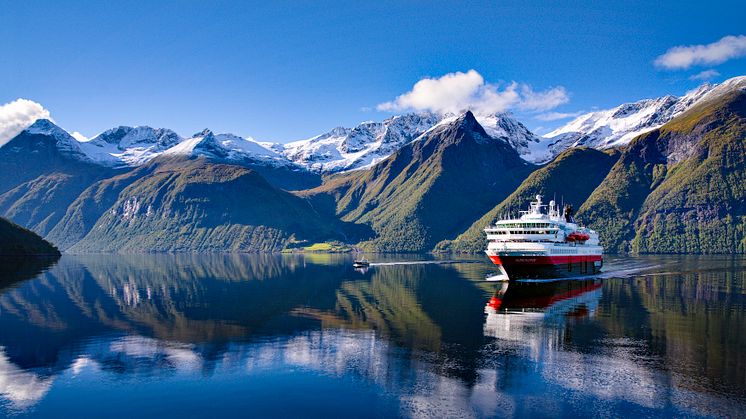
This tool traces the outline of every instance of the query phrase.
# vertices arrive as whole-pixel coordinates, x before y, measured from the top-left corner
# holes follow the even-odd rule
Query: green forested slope
[[[115,204],[121,192],[135,181],[153,172],[158,164],[148,164],[129,172],[96,182],[81,193],[69,206],[63,217],[46,237],[64,251],[84,238],[90,231],[101,216]]]
[[[291,239],[308,239],[343,238],[344,227],[337,220],[317,213],[305,200],[271,185],[257,173],[245,167],[210,163],[203,158],[177,159],[159,159],[149,163],[151,172],[133,181],[120,192],[112,206],[104,212],[87,235],[69,250],[77,252],[204,251],[227,251],[264,252],[281,250]]]
[[[15,224],[4,218],[0,218],[0,256],[29,256],[34,255],[55,256],[59,255],[59,251],[52,245],[33,232]]]

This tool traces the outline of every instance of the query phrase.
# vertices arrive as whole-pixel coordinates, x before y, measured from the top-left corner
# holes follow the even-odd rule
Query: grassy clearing
[[[347,244],[333,241],[331,242],[324,242],[314,243],[308,246],[288,246],[282,253],[347,253],[351,252],[355,249]]]

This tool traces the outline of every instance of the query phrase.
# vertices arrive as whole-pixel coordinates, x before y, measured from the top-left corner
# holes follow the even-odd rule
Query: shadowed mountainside
[[[60,253],[54,246],[33,232],[15,224],[3,218],[0,218],[0,256],[27,256],[36,255],[58,257]]]

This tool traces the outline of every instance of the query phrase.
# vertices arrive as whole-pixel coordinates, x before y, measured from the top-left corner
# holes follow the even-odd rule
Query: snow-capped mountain
[[[484,115],[476,114],[475,118],[484,129],[487,134],[494,138],[503,140],[513,147],[524,160],[534,163],[545,161],[549,158],[545,148],[541,147],[541,138],[537,136],[509,113],[497,113]]]
[[[54,149],[61,154],[74,159],[84,161],[88,161],[92,159],[81,149],[79,142],[66,131],[47,119],[38,119],[31,125],[18,134],[14,139],[29,137],[29,141],[42,135],[45,140],[41,140],[35,141],[40,145],[48,139],[54,141]],[[4,145],[12,152],[16,142],[12,140]],[[35,153],[39,152],[37,148],[33,148],[31,152]]]
[[[181,142],[182,138],[172,130],[166,129],[156,129],[145,126],[133,127],[121,126],[103,132],[89,141],[81,142],[80,147],[91,159],[102,164],[115,167],[122,166],[138,166],[148,161]]]
[[[135,167],[143,164],[162,154],[202,155],[221,160],[275,166],[286,166],[321,173],[338,172],[369,167],[386,158],[405,145],[417,139],[435,126],[448,123],[460,116],[455,114],[439,115],[431,113],[412,113],[392,117],[380,122],[366,121],[353,128],[337,127],[326,133],[304,140],[283,144],[256,141],[229,134],[215,134],[207,129],[186,139],[169,129],[161,128],[120,126],[106,131],[87,141],[77,140],[64,130],[49,122],[40,121],[29,128],[37,131],[54,129],[70,150],[76,150],[80,157],[108,167]],[[490,115],[480,115],[476,117],[489,136],[505,141],[517,150],[526,160],[535,161],[537,156],[542,157],[535,149],[540,140],[523,125],[507,113]]]
[[[335,172],[360,168],[369,166],[385,158],[406,144],[410,142],[439,122],[441,118],[434,114],[422,113],[420,114],[408,114],[392,117],[380,122],[364,122],[353,128],[338,127],[326,133],[304,140],[283,144],[273,144],[272,147],[294,162],[316,172]]]
[[[324,134],[304,140],[283,144],[262,143],[268,147],[281,153],[294,162],[316,172],[337,172],[368,167],[384,159],[405,145],[416,140],[435,126],[451,122],[461,116],[453,114],[439,115],[432,113],[411,113],[389,118],[381,122],[366,121],[353,128],[338,127]],[[476,118],[490,136],[506,141],[529,160],[534,157],[533,149],[540,143],[540,138],[531,133],[525,126],[506,113],[489,115],[477,115]]]
[[[626,103],[611,109],[591,112],[580,116],[567,124],[545,135],[545,145],[553,157],[568,148],[580,146],[587,146],[600,149],[610,148],[627,144],[630,140],[639,135],[657,128],[684,112],[712,91],[716,87],[710,84],[704,84],[680,97],[669,95],[653,99],[646,99],[631,103]]]
[[[210,129],[206,129],[164,151],[162,155],[190,155],[203,156],[222,161],[228,161],[240,163],[265,164],[271,166],[295,166],[288,159],[273,150],[262,145],[252,139],[248,139],[229,134],[214,134]]]

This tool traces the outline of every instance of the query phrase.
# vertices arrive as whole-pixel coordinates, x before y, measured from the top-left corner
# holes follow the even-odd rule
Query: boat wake
[[[370,263],[370,266],[386,266],[409,265],[435,264],[441,265],[444,264],[476,263],[479,263],[483,261],[475,260],[424,260],[422,261],[410,261],[388,262],[380,262]]]

